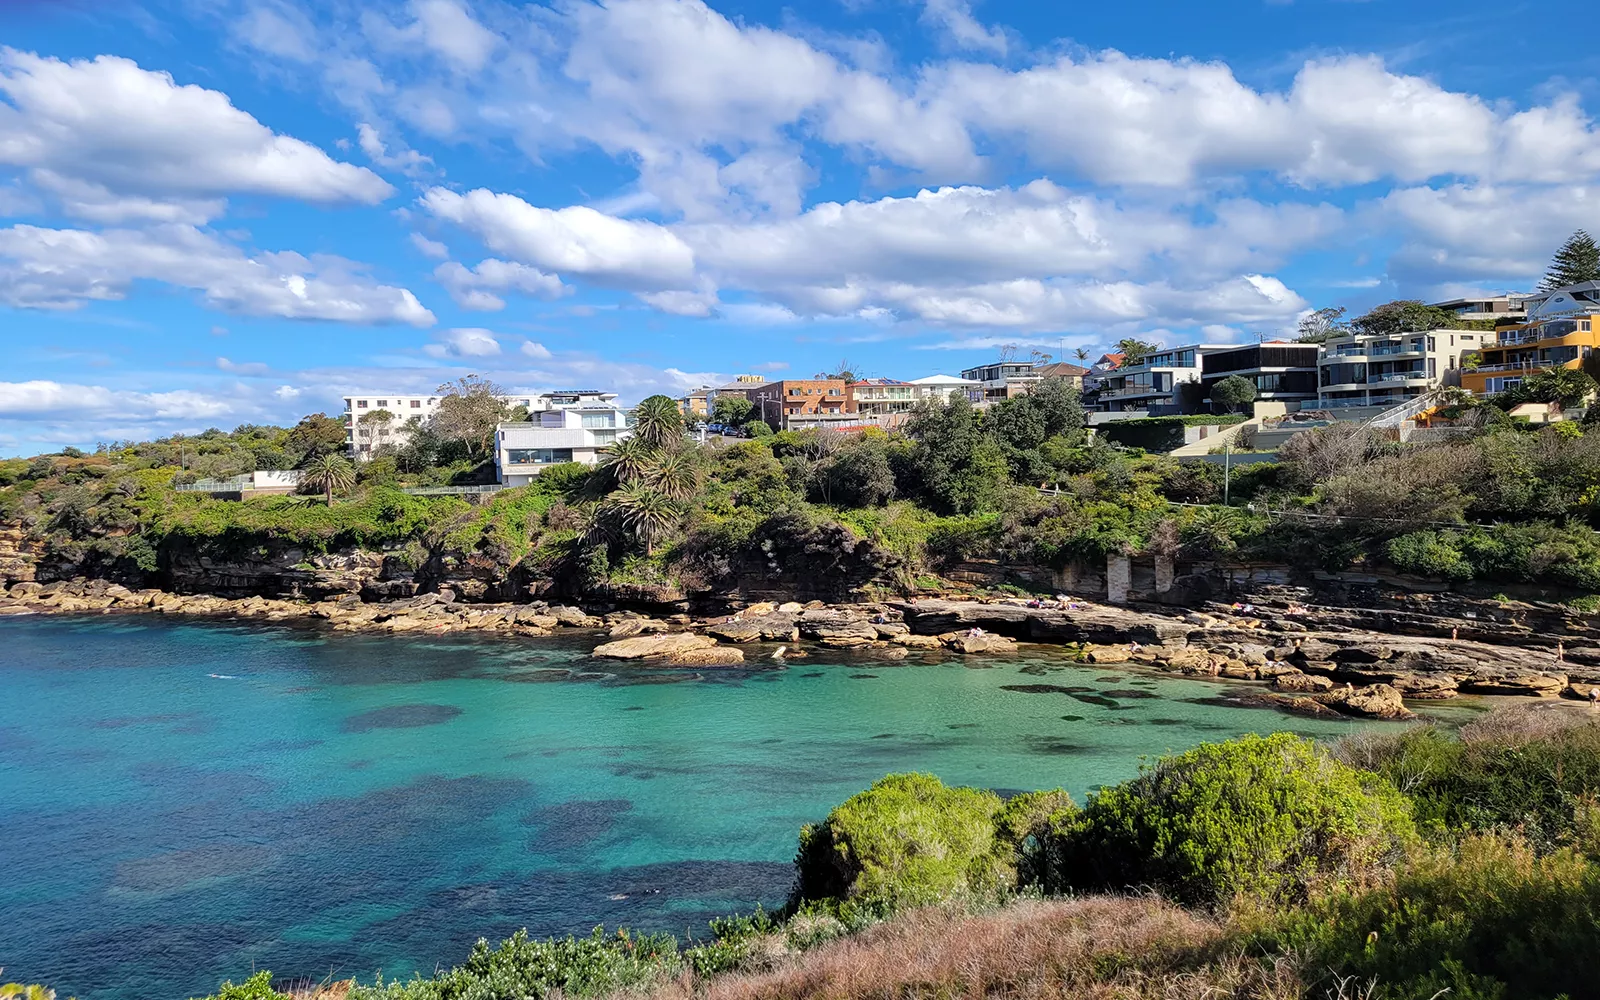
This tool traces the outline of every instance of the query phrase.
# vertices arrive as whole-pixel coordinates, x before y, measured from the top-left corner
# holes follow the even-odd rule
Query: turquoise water
[[[222,978],[268,967],[279,975],[402,976],[458,961],[478,936],[501,937],[523,926],[542,936],[623,923],[684,934],[717,913],[783,902],[798,828],[888,771],[918,769],[957,783],[1005,789],[1063,786],[1075,794],[1134,774],[1139,757],[1255,730],[1336,736],[1354,727],[1217,704],[1227,686],[1068,664],[1049,653],[998,665],[874,661],[865,656],[792,661],[788,670],[671,672],[596,664],[581,641],[381,637],[142,618],[0,618],[0,915],[0,963],[9,979],[44,982],[83,1000],[159,1000],[207,994]]]

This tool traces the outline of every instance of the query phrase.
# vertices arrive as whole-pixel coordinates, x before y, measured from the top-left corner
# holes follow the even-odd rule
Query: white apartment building
[[[876,378],[850,383],[849,390],[855,404],[857,418],[863,423],[878,422],[883,418],[908,413],[917,403],[917,387],[907,382],[884,378]]]
[[[942,405],[956,398],[963,398],[972,403],[980,403],[984,400],[985,384],[972,379],[942,374],[937,374],[911,380],[908,384],[914,388],[917,401],[929,400]]]
[[[576,462],[592,466],[598,463],[603,449],[632,435],[632,413],[608,401],[592,399],[584,404],[534,411],[527,422],[502,423],[497,426],[496,443],[497,481],[508,486],[525,485],[551,465]],[[593,394],[615,398],[615,394]]]
[[[1206,353],[1238,346],[1219,344],[1192,344],[1185,346],[1156,350],[1134,365],[1124,364],[1103,370],[1094,370],[1085,379],[1086,393],[1093,386],[1092,402],[1086,398],[1086,408],[1102,412],[1148,411],[1153,407],[1179,407],[1178,386],[1187,382],[1199,383],[1202,376],[1201,360]]]
[[[1369,406],[1391,406],[1420,395],[1437,385],[1457,383],[1461,357],[1497,344],[1496,332],[1441,329],[1430,331],[1383,336],[1349,334],[1324,342],[1318,358],[1318,407],[1328,409]]]
[[[352,394],[343,397],[345,407],[343,417],[346,430],[349,455],[355,461],[368,461],[378,448],[385,446],[399,448],[409,441],[411,433],[408,423],[414,417],[426,422],[436,411],[442,396],[378,392]]]

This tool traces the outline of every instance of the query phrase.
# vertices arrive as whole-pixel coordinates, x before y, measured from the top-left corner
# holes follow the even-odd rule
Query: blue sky
[[[0,0],[0,455],[335,411],[347,390],[423,391],[464,372],[486,373],[511,388],[606,387],[634,400],[751,371],[805,376],[846,359],[863,374],[911,378],[981,363],[1005,345],[1067,358],[1132,334],[1172,344],[1286,332],[1310,308],[1532,287],[1553,248],[1577,227],[1600,232],[1600,59],[1579,30],[1587,5],[1415,1],[1045,4],[1003,0],[824,0],[804,5],[653,0],[522,4],[483,0],[158,0]]]

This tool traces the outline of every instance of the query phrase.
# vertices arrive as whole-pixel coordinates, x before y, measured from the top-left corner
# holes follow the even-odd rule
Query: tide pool
[[[1331,739],[1363,724],[1301,719],[1219,702],[1234,686],[1067,663],[1047,649],[1010,661],[890,662],[846,654],[791,661],[785,671],[659,671],[589,660],[587,640],[393,637],[130,617],[67,618],[0,618],[0,963],[7,979],[46,983],[81,1000],[162,1000],[200,996],[263,967],[282,975],[394,978],[457,963],[479,936],[584,934],[599,923],[697,934],[709,916],[784,902],[798,828],[889,771],[923,770],[950,782],[1006,790],[1063,786],[1075,796],[1135,774],[1140,758],[1244,733],[1286,730]]]

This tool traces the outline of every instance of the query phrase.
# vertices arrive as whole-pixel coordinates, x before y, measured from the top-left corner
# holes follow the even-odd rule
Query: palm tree
[[[684,448],[662,456],[647,474],[644,480],[651,486],[672,500],[682,502],[693,498],[699,491],[701,480],[701,471],[693,453]]]
[[[1080,364],[1085,363],[1090,359],[1090,351],[1083,347],[1078,347],[1073,350],[1074,355]]]
[[[25,985],[17,983],[8,983],[0,986],[0,998],[23,1000],[55,1000],[55,991],[40,985]]]
[[[653,450],[664,448],[680,439],[684,431],[683,417],[677,402],[666,396],[658,394],[644,399],[635,410],[635,437],[643,442],[645,446]]]
[[[636,480],[627,484],[608,496],[605,506],[608,514],[619,522],[622,527],[645,545],[647,556],[653,556],[653,545],[677,524],[682,512],[677,503],[662,491]]]
[[[616,486],[624,486],[645,476],[655,467],[657,460],[656,451],[637,433],[607,447],[603,452],[601,467],[609,476]]]
[[[348,491],[355,483],[355,471],[350,462],[343,457],[335,454],[324,454],[314,458],[302,469],[301,480],[302,485],[324,492],[327,504],[331,506],[334,491]]]

